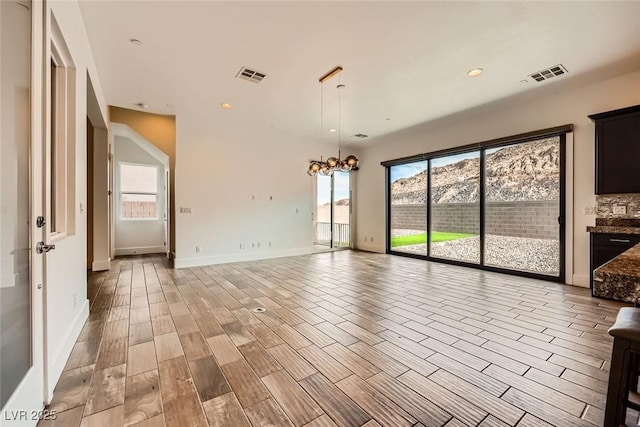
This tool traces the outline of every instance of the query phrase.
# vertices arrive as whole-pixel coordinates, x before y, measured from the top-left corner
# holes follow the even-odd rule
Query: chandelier
[[[341,93],[346,86],[339,83],[336,87],[338,90],[338,150],[337,157],[332,156],[324,160],[321,156],[320,160],[310,160],[307,171],[308,175],[313,176],[319,174],[323,176],[331,176],[336,171],[346,172],[358,170],[359,160],[355,155],[350,155],[342,159],[341,156]],[[338,66],[319,78],[321,86],[321,118],[320,122],[321,132],[321,139],[324,132],[323,113],[323,105],[324,83],[328,80],[342,71],[342,67]]]

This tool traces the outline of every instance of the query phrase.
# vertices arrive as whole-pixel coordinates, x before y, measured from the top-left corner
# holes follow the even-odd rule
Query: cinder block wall
[[[545,201],[490,202],[486,204],[486,221],[485,225],[487,234],[520,237],[552,239],[558,239],[558,225],[559,205],[556,200]],[[437,204],[432,207],[432,229],[436,231],[479,234],[479,203],[450,203],[448,204]],[[391,206],[391,229],[403,229],[426,230],[426,205],[395,205]]]

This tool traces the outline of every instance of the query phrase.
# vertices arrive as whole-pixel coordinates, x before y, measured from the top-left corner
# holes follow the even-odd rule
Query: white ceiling
[[[108,104],[135,109],[138,102],[148,103],[150,112],[178,115],[189,114],[227,126],[281,129],[303,139],[320,137],[320,76],[337,65],[345,67],[339,78],[347,87],[342,96],[342,140],[347,144],[366,144],[375,137],[505,98],[536,91],[555,90],[578,82],[640,69],[640,2],[392,2],[297,1],[281,2],[99,1],[79,1]],[[324,85],[324,129],[337,126],[336,76]],[[561,63],[570,73],[543,83],[521,83],[530,73]],[[234,77],[243,65],[268,74],[261,84],[254,84]],[[478,78],[467,77],[467,70],[480,66],[486,71]],[[351,137],[360,132],[371,136],[363,141]],[[233,104],[231,111],[219,108],[222,101]],[[132,38],[142,40],[141,46],[129,43]]]

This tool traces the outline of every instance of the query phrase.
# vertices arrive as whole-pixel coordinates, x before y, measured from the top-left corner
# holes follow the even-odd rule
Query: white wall
[[[313,179],[306,174],[309,159],[324,153],[313,141],[305,141],[274,129],[263,129],[214,121],[208,113],[179,113],[177,114],[176,197],[176,267],[180,267],[308,253],[312,252],[312,189]],[[181,213],[181,208],[191,208],[192,213]],[[196,252],[196,246],[200,246],[200,252]],[[246,249],[239,249],[242,243]]]
[[[128,137],[114,136],[115,181],[114,192],[115,216],[115,246],[116,256],[123,255],[165,252],[165,227],[164,214],[166,207],[166,193],[164,189],[164,177],[165,167],[163,163],[144,150]],[[133,220],[122,220],[120,209],[121,204],[120,181],[120,163],[128,163],[153,166],[157,166],[157,219]]]
[[[355,209],[358,225],[356,247],[377,252],[385,252],[385,176],[381,161],[479,142],[566,124],[574,124],[573,145],[573,155],[574,209],[566,215],[573,215],[573,242],[568,240],[567,245],[574,244],[573,277],[566,280],[579,285],[588,286],[589,270],[589,241],[586,226],[595,224],[595,216],[584,216],[584,208],[595,206],[594,183],[594,126],[587,115],[633,105],[640,104],[640,71],[596,83],[535,99],[519,102],[505,101],[501,107],[472,112],[438,127],[428,124],[379,138],[374,145],[360,150],[361,169],[358,173],[357,188],[358,200]],[[373,243],[363,241],[365,236],[373,236]]]
[[[110,229],[109,199],[108,192],[110,187],[109,182],[109,163],[110,145],[107,129],[102,129],[94,128],[93,174],[93,254],[92,271],[102,271],[109,270],[111,258]]]
[[[51,398],[53,390],[89,312],[86,288],[86,196],[86,139],[87,73],[91,76],[104,124],[108,122],[108,112],[77,1],[52,1],[47,3],[51,11],[55,16],[76,68],[75,105],[75,127],[72,131],[75,139],[75,173],[71,184],[76,194],[71,214],[75,219],[74,233],[57,242],[55,250],[46,255],[46,311],[45,344],[46,364],[46,393],[45,400]],[[45,40],[49,40],[50,34],[46,34]]]

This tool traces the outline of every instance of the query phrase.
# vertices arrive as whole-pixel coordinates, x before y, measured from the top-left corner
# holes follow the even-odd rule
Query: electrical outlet
[[[195,246],[195,252],[198,253],[201,251],[201,247],[199,246]]]
[[[622,215],[626,215],[627,212],[626,205],[614,205],[613,208],[613,213],[615,214]]]
[[[370,242],[373,242],[374,238],[373,240],[373,237],[370,237]]]

